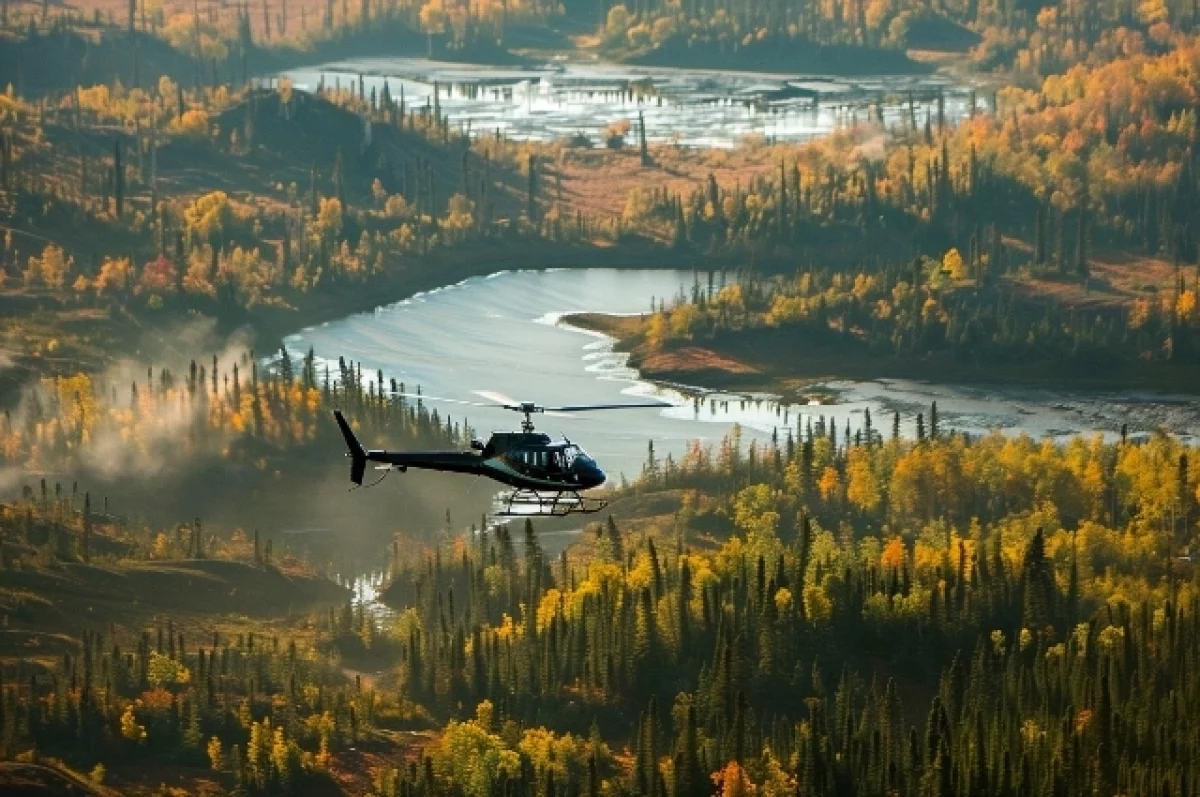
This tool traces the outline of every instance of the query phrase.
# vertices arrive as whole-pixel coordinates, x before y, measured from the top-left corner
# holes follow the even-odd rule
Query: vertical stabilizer
[[[351,481],[355,484],[361,486],[365,470],[367,459],[365,451],[340,411],[334,409],[334,416],[345,439],[349,450],[347,456],[352,458],[351,471]]]

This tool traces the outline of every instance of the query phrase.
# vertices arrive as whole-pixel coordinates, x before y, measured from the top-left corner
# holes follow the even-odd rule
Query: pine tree
[[[1026,548],[1022,569],[1023,626],[1032,629],[1044,628],[1054,617],[1054,602],[1056,590],[1053,564],[1045,555],[1045,547],[1043,531],[1040,526]]]
[[[1045,215],[1044,206],[1039,203],[1036,210],[1036,215],[1034,227],[1034,233],[1033,254],[1034,264],[1040,266],[1046,262],[1045,224]]]
[[[120,140],[114,142],[113,192],[115,213],[117,218],[121,218],[123,214],[124,198],[125,193],[124,172],[122,161]]]
[[[342,207],[343,212],[347,211],[347,206],[344,191],[344,177],[343,156],[341,146],[336,151],[332,177],[334,188],[334,195],[338,200]]]
[[[1085,280],[1089,278],[1090,272],[1087,249],[1087,227],[1088,219],[1085,205],[1081,206],[1078,217],[1076,252],[1076,274]]]
[[[690,701],[687,707],[675,757],[675,776],[673,793],[674,797],[706,797],[710,792],[700,760],[696,712],[694,704]]]
[[[1064,213],[1060,212],[1055,215],[1056,231],[1054,261],[1057,271],[1061,274],[1065,274],[1067,270],[1066,233],[1066,222]]]
[[[90,492],[85,492],[82,525],[82,546],[81,553],[82,559],[86,562],[90,562],[90,553],[92,530],[92,520],[91,513]]]
[[[648,151],[645,122],[643,113],[640,109],[638,114],[639,128],[639,147],[641,164],[649,167],[652,163]]]
[[[535,154],[530,153],[527,159],[527,184],[526,211],[529,221],[536,223],[538,215],[536,202],[537,186],[537,166]]]

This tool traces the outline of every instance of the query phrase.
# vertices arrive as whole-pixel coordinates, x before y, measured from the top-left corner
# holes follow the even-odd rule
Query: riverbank
[[[816,384],[837,380],[905,379],[928,382],[1083,390],[1147,390],[1175,394],[1200,394],[1200,367],[1160,362],[1110,362],[1099,368],[1096,363],[1028,362],[980,362],[967,354],[933,353],[923,356],[900,356],[874,353],[855,343],[814,345],[802,335],[786,328],[761,328],[730,333],[702,342],[671,342],[660,348],[647,345],[649,314],[626,316],[587,313],[562,316],[561,323],[612,337],[615,349],[629,354],[629,364],[648,380],[719,390],[773,393],[795,398]]]
[[[472,246],[433,252],[407,267],[391,270],[367,282],[346,284],[323,291],[318,297],[306,293],[295,306],[257,308],[243,318],[225,318],[218,327],[228,333],[242,327],[251,329],[259,341],[276,341],[305,327],[372,310],[409,298],[417,293],[445,287],[469,279],[513,270],[580,269],[591,268],[681,270],[693,270],[696,258],[685,253],[676,253],[650,241],[627,243],[617,246],[583,245],[522,241],[491,241]],[[737,268],[737,261],[734,257],[706,258],[710,268]]]
[[[128,357],[165,362],[186,362],[197,355],[197,347],[210,344],[222,346],[231,335],[238,334],[258,351],[277,350],[282,338],[303,328],[391,304],[421,292],[504,271],[596,267],[622,269],[693,269],[695,256],[673,252],[649,241],[630,241],[617,246],[580,245],[524,240],[493,241],[435,251],[363,281],[324,285],[320,291],[288,295],[286,301],[242,310],[177,297],[156,310],[134,302],[85,303],[43,292],[28,295],[13,291],[0,292],[0,307],[10,322],[7,328],[0,324],[0,352],[5,358],[0,374],[0,403],[14,405],[23,389],[38,377],[100,371],[115,362]],[[717,269],[738,267],[735,258],[710,259]],[[204,343],[196,340],[202,328]]]

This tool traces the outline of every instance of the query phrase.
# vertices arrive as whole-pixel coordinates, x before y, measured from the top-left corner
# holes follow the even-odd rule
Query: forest
[[[900,437],[900,418],[842,433],[821,419],[762,449],[729,437],[715,450],[696,446],[679,462],[650,459],[635,492],[665,496],[675,509],[625,530],[611,519],[590,527],[576,551],[546,555],[533,526],[490,525],[411,555],[396,548],[384,600],[397,611],[384,622],[349,603],[311,612],[293,640],[251,633],[186,635],[168,619],[132,638],[112,629],[88,632],[44,670],[23,669],[4,686],[3,748],[20,762],[57,754],[99,783],[107,765],[149,759],[212,767],[212,777],[247,793],[310,793],[339,752],[406,729],[438,729],[408,761],[375,770],[370,794],[836,793],[1186,793],[1194,776],[1183,718],[1193,678],[1196,597],[1187,544],[1200,500],[1196,452],[1167,435],[1109,443],[1079,438],[1064,446],[996,435],[970,440],[939,428],[935,404],[919,416],[916,438]],[[26,551],[5,557],[9,569],[54,544],[59,561],[83,558],[119,532],[65,499],[32,493],[5,515],[5,535]],[[197,529],[184,554],[164,536],[144,556],[223,560],[262,570],[282,568],[259,543],[203,549]],[[347,678],[345,662],[391,661],[387,686]],[[49,522],[69,541],[38,543],[36,530]]]
[[[1172,1],[632,0],[591,2],[388,0],[217,3],[0,0],[0,793],[95,795],[369,795],[373,797],[781,797],[785,795],[1188,795],[1200,792],[1200,739],[1186,718],[1198,709],[1200,469],[1194,401],[1200,382],[1199,30],[1196,5]],[[358,490],[330,412],[341,409],[364,444],[400,451],[482,451],[491,410],[444,390],[452,373],[468,384],[507,339],[529,389],[600,391],[626,374],[675,405],[643,426],[594,421],[583,440],[609,472],[603,514],[562,518],[497,518],[496,485],[451,474],[405,474]],[[614,271],[631,312],[600,312],[610,299],[488,278]],[[848,409],[831,383],[899,379],[927,388]],[[987,433],[968,432],[956,385],[988,397],[1016,418]],[[1023,425],[1042,405],[1101,406],[1065,431]],[[682,417],[708,400],[775,414],[684,427]],[[381,318],[459,308],[409,341]],[[585,327],[612,339],[572,338],[575,371],[559,372],[554,337]],[[747,132],[706,144],[707,113]],[[647,275],[670,271],[679,289],[640,297]],[[342,351],[306,341],[349,323]],[[608,465],[635,448],[637,472]],[[456,330],[472,314],[490,325]]]

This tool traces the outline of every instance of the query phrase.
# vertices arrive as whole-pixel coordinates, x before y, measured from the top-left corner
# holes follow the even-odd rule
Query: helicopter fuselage
[[[517,489],[546,492],[565,492],[591,489],[602,485],[607,477],[593,459],[577,445],[565,439],[553,440],[546,434],[535,432],[498,432],[493,434],[486,444],[476,443],[473,451],[462,452],[454,451],[396,452],[382,450],[365,450],[365,460],[404,470],[415,468],[484,476]]]

